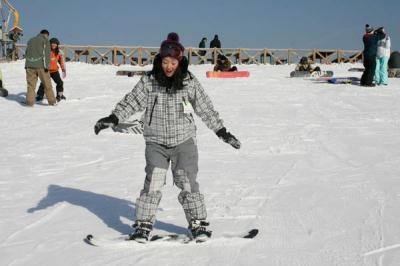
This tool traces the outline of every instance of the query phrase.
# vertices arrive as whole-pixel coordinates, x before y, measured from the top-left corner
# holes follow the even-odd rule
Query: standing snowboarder
[[[145,243],[149,238],[156,218],[156,212],[162,196],[161,189],[165,183],[166,175],[170,162],[174,182],[181,190],[178,199],[182,206],[193,238],[199,241],[205,240],[211,236],[211,231],[207,229],[208,224],[204,196],[200,192],[197,180],[198,164],[198,153],[196,141],[196,129],[192,112],[198,115],[209,128],[215,132],[217,136],[237,149],[242,145],[235,137],[226,130],[210,99],[197,79],[188,69],[188,63],[187,58],[183,56],[184,48],[179,41],[179,36],[175,33],[170,33],[165,41],[161,43],[159,53],[155,58],[152,71],[148,74],[143,76],[133,89],[116,106],[110,115],[99,120],[94,127],[95,134],[108,127],[112,126],[138,112],[144,111],[144,136],[146,143],[145,156],[146,162],[144,186],[136,203],[136,218],[133,226],[135,231],[130,235],[130,239]]]
[[[66,100],[66,99],[63,93],[64,91],[63,85],[63,81],[61,78],[59,71],[59,64],[62,70],[62,77],[65,78],[66,76],[66,70],[63,55],[59,47],[60,41],[56,38],[51,38],[50,41],[51,50],[50,61],[50,66],[49,70],[51,78],[53,79],[56,84],[56,99],[58,102],[62,100]],[[37,92],[36,101],[41,101],[44,96],[44,87],[43,83],[41,83]]]
[[[363,37],[364,48],[363,53],[364,58],[363,63],[365,69],[362,75],[360,83],[361,86],[372,87],[376,86],[373,84],[376,66],[377,47],[379,39],[373,28],[368,24],[366,24],[365,29],[365,33]]]

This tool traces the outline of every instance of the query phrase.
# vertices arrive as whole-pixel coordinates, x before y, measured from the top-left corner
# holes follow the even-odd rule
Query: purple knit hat
[[[185,48],[183,46],[179,41],[179,36],[176,32],[172,32],[168,34],[167,39],[162,42],[160,48],[160,54],[161,58],[167,57],[169,56],[174,58],[180,61],[182,59]]]

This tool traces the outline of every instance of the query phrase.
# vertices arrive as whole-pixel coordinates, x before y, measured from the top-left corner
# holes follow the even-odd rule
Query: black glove
[[[240,149],[241,145],[240,141],[234,136],[231,133],[227,132],[225,127],[222,128],[216,132],[216,135],[225,142],[228,143],[236,149]]]
[[[47,73],[48,71],[47,67],[46,69],[45,67],[44,72]]]
[[[102,130],[114,125],[117,125],[119,121],[117,117],[113,114],[112,114],[107,117],[102,118],[99,120],[97,122],[94,127],[94,130],[96,135]]]

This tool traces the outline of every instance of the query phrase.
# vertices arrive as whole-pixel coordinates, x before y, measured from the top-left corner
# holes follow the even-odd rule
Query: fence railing
[[[355,63],[363,60],[362,51],[356,50],[340,50],[318,49],[271,49],[267,48],[261,49],[237,48],[194,48],[190,47],[185,50],[185,54],[188,58],[190,64],[199,64],[210,63],[215,64],[219,53],[225,55],[234,64],[271,64],[273,65],[297,63],[301,57],[308,57],[312,62],[325,64],[338,63]],[[83,62],[94,64],[108,64],[117,65],[126,64],[143,66],[144,65],[152,64],[155,56],[159,52],[159,47],[140,47],[118,46],[90,46],[68,45],[59,45],[64,54],[66,61]],[[18,44],[13,55],[13,60],[24,58],[25,54],[26,45]]]

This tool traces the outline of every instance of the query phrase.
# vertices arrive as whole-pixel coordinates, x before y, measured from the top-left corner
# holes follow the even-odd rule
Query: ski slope
[[[236,150],[220,140],[196,117],[199,154],[199,184],[205,197],[214,240],[201,244],[186,244],[156,243],[149,245],[127,243],[111,248],[92,247],[84,243],[83,238],[88,234],[111,238],[130,233],[135,211],[134,203],[144,182],[144,141],[142,136],[115,133],[108,129],[96,136],[92,128],[98,119],[109,114],[114,106],[138,81],[138,77],[120,77],[115,75],[117,70],[144,68],[125,66],[88,65],[83,63],[67,63],[67,78],[65,82],[66,101],[54,107],[39,104],[30,109],[19,104],[26,92],[24,62],[0,63],[5,85],[10,94],[8,98],[0,98],[1,155],[0,162],[0,265],[286,265],[400,265],[400,79],[391,79],[388,86],[371,88],[349,85],[334,85],[301,78],[287,78],[295,66],[238,66],[239,70],[251,71],[250,77],[239,79],[206,79],[205,72],[212,69],[211,65],[191,66],[190,70],[199,78],[225,122],[225,126],[242,142],[242,149]],[[156,232],[186,232],[186,221],[177,197],[179,191],[174,185],[169,171],[157,217]],[[261,231],[256,239],[250,240],[220,238],[225,234],[238,232],[256,227]],[[333,70],[336,76],[360,76],[361,73],[347,72],[348,68],[361,65],[340,64],[327,66],[321,65],[322,70]]]

